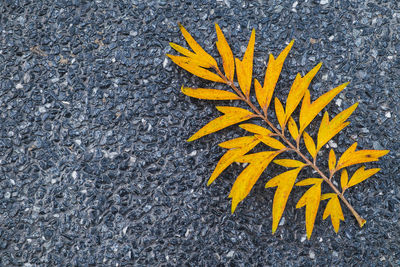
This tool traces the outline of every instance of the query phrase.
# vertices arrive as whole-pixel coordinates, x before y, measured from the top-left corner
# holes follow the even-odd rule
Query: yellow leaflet
[[[236,66],[237,76],[238,82],[242,91],[244,95],[248,97],[249,96],[252,78],[253,66],[253,58],[255,39],[255,31],[253,28],[251,35],[247,48],[242,61],[236,58],[235,60]]]
[[[285,115],[283,106],[279,99],[275,97],[275,111],[277,118],[283,132],[284,126]]]
[[[338,170],[345,167],[361,163],[376,161],[378,161],[380,156],[381,157],[389,153],[389,150],[363,150],[355,151],[355,150],[357,146],[357,142],[356,142],[346,150],[340,158],[337,165],[336,169]]]
[[[284,167],[293,168],[304,167],[306,164],[300,161],[291,159],[278,159],[273,161],[274,163]]]
[[[329,153],[328,166],[331,173],[333,173],[334,170],[336,166],[336,157],[335,153],[333,149],[331,149]]]
[[[245,154],[255,147],[260,141],[256,137],[252,136],[247,136],[245,137],[241,137],[224,142],[219,145],[222,147],[230,149],[223,155],[217,164],[209,180],[208,181],[207,185],[210,185],[221,173],[239,157],[243,156]]]
[[[271,131],[261,126],[253,124],[247,123],[243,124],[241,124],[238,126],[245,130],[249,132],[261,135],[268,136],[272,133]]]
[[[348,188],[357,184],[363,181],[380,171],[380,168],[375,168],[367,170],[365,170],[365,166],[363,166],[361,167],[355,171],[347,185]]]
[[[185,48],[174,43],[170,42],[170,46],[178,52],[182,54],[187,57],[191,58],[193,63],[196,62],[198,66],[205,68],[209,68],[212,66],[208,63],[210,62],[205,61],[204,58],[192,52]]]
[[[342,194],[348,187],[348,174],[346,169],[343,169],[341,175],[341,182]]]
[[[322,63],[320,63],[311,70],[302,78],[300,74],[297,74],[297,75],[289,93],[287,99],[286,104],[285,115],[286,113],[285,123],[288,121],[291,115],[299,104],[309,86],[309,85],[314,77],[315,76],[322,65]]]
[[[317,143],[317,151],[319,151],[322,147],[324,145],[330,140],[338,133],[349,124],[349,122],[345,122],[348,117],[352,114],[357,107],[359,103],[355,103],[355,104],[348,108],[343,111],[336,116],[329,122],[329,115],[326,111],[321,122],[318,134]]]
[[[288,129],[290,133],[294,140],[297,140],[298,134],[299,136],[299,131],[296,123],[292,117],[290,117],[288,123]]]
[[[324,107],[338,94],[349,84],[347,82],[329,91],[321,96],[316,100],[312,103],[310,103],[310,94],[309,90],[306,90],[303,100],[302,105],[300,112],[300,132],[301,134],[304,130],[311,122]]]
[[[266,188],[271,187],[277,187],[274,197],[273,204],[273,213],[272,211],[273,216],[272,233],[275,233],[281,218],[287,202],[290,193],[294,185],[296,179],[302,167],[300,167],[295,169],[285,172],[273,178],[267,182],[265,186]]]
[[[269,59],[267,69],[265,75],[264,82],[264,86],[261,86],[259,82],[255,78],[255,89],[257,100],[260,106],[263,110],[266,115],[267,111],[270,104],[275,87],[278,80],[285,60],[294,43],[293,39],[287,46],[280,54],[275,61],[272,54],[269,55]]]
[[[234,93],[227,91],[215,89],[196,88],[192,88],[184,87],[182,86],[181,90],[184,94],[194,98],[212,100],[237,100],[241,98]]]
[[[270,148],[281,149],[285,149],[286,147],[279,141],[271,137],[263,135],[260,135],[256,134],[255,136],[261,141],[268,146],[272,147]]]
[[[312,157],[314,160],[315,158],[317,153],[316,149],[315,144],[311,136],[306,132],[304,132],[303,137],[306,147],[308,151]]]
[[[319,178],[309,178],[296,183],[296,186],[300,186],[313,185],[312,187],[307,190],[297,203],[296,208],[300,208],[306,205],[306,225],[307,239],[310,239],[313,230],[314,224],[318,209],[320,201],[321,193],[321,184],[323,180]]]
[[[215,107],[221,112],[225,114],[224,115],[215,119],[211,121],[203,127],[197,132],[187,140],[188,142],[193,141],[208,134],[213,133],[234,124],[250,119],[254,114],[247,110],[240,108],[236,107],[220,106]]]
[[[188,44],[197,55],[204,59],[209,65],[213,67],[217,67],[217,63],[214,58],[205,51],[194,39],[180,23],[179,22],[179,26],[182,33],[184,37]]]
[[[323,220],[324,220],[329,216],[331,217],[331,221],[333,226],[336,233],[338,233],[340,225],[340,220],[344,221],[344,218],[341,206],[337,195],[333,193],[327,193],[329,194],[324,194],[321,196],[321,200],[324,200],[329,199],[324,212],[323,215]]]
[[[238,204],[247,196],[258,179],[262,173],[267,167],[270,163],[281,151],[268,151],[266,152],[262,152],[246,155],[241,157],[236,161],[244,163],[250,163],[240,174],[236,180],[233,186],[229,195],[229,198],[232,198],[232,203],[231,210],[233,214]]]
[[[218,24],[215,24],[217,35],[218,40],[216,43],[217,48],[222,58],[225,75],[228,79],[229,81],[233,81],[234,75],[235,66],[234,63],[234,59],[233,54],[230,47],[225,38],[223,33],[220,28]]]
[[[168,57],[176,64],[187,71],[201,78],[212,81],[216,82],[225,83],[225,82],[221,77],[214,73],[199,66],[199,62],[191,58],[167,54]]]

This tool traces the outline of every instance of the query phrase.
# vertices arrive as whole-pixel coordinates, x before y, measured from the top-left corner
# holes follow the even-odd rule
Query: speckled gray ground
[[[312,1],[232,1],[110,1],[58,0],[48,1],[0,1],[0,266],[155,266],[185,265],[198,266],[332,265],[400,266],[400,248],[399,105],[400,99],[400,1],[334,1],[330,0]],[[383,171],[347,193],[348,199],[369,222],[360,230],[348,210],[338,235],[334,234],[329,220],[323,221],[320,209],[311,241],[305,239],[304,211],[293,208],[303,191],[295,189],[276,235],[271,234],[271,211],[273,191],[262,188],[270,174],[264,174],[234,215],[230,215],[230,202],[227,197],[235,176],[240,172],[239,166],[230,167],[209,189],[205,184],[222,151],[216,145],[230,136],[243,133],[234,127],[192,143],[183,141],[218,113],[213,103],[190,99],[179,92],[180,85],[209,87],[214,85],[192,76],[165,59],[165,53],[173,53],[168,46],[169,41],[185,44],[176,24],[181,21],[207,50],[216,56],[214,23],[218,21],[235,53],[241,57],[252,27],[256,29],[255,75],[262,79],[268,53],[277,54],[292,39],[296,40],[277,87],[277,94],[282,100],[297,72],[304,73],[321,60],[325,63],[311,86],[314,97],[339,84],[351,80],[351,85],[326,109],[333,115],[357,101],[361,104],[351,119],[352,125],[334,140],[340,153],[356,138],[361,148],[384,148],[392,150],[378,165]],[[277,173],[273,166],[269,173]]]

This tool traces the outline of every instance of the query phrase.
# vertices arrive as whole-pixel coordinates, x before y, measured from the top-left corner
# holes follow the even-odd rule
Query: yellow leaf
[[[335,153],[333,149],[331,149],[329,153],[328,166],[331,173],[335,170],[336,164],[336,157]]]
[[[317,152],[315,146],[315,144],[311,136],[306,132],[304,132],[303,137],[306,147],[308,151],[312,157],[314,159],[315,159]]]
[[[341,175],[341,182],[342,194],[348,187],[348,174],[346,169],[343,169]]]
[[[338,94],[349,84],[345,83],[329,91],[321,96],[316,100],[312,103],[310,103],[310,94],[309,90],[306,90],[303,100],[302,105],[300,112],[300,132],[301,134],[304,130],[311,122],[324,107]]]
[[[300,186],[313,185],[312,187],[307,190],[297,203],[296,208],[300,208],[306,205],[306,225],[307,239],[310,239],[313,230],[315,219],[317,214],[320,201],[321,193],[321,184],[323,180],[319,178],[309,178],[296,183],[296,186]]]
[[[309,86],[309,85],[314,77],[315,76],[322,65],[322,63],[320,63],[311,70],[302,78],[300,74],[297,74],[287,98],[286,104],[285,115],[286,115],[285,122],[286,123],[300,102]]]
[[[218,145],[222,147],[230,149],[222,156],[214,170],[207,184],[210,185],[222,172],[238,158],[242,156],[248,152],[256,146],[260,141],[256,137],[252,136],[244,136],[246,137],[241,137],[224,142]]]
[[[290,168],[294,168],[303,167],[307,164],[300,161],[291,159],[278,159],[273,161],[274,163],[279,165],[282,166]]]
[[[249,123],[244,123],[246,124],[241,124],[238,126],[245,130],[249,132],[261,135],[268,136],[273,133],[271,131],[261,126]]]
[[[326,111],[321,122],[319,129],[317,141],[317,151],[319,151],[322,147],[324,145],[330,140],[338,133],[349,124],[349,122],[345,122],[348,117],[352,114],[358,105],[358,103],[355,103],[355,104],[341,112],[330,121],[329,120],[329,115]]]
[[[208,63],[210,62],[205,61],[202,57],[196,54],[181,46],[174,43],[170,42],[170,46],[178,52],[189,58],[191,58],[193,63],[195,62],[198,66],[205,68],[208,68],[213,67]]]
[[[199,62],[191,58],[179,56],[176,56],[167,54],[168,57],[176,64],[187,71],[201,78],[212,81],[216,82],[225,83],[225,82],[221,77],[214,73],[199,66]]]
[[[290,117],[288,123],[288,129],[290,133],[294,140],[297,140],[299,133],[299,131],[296,123],[292,117]]]
[[[237,100],[241,98],[234,93],[227,91],[215,89],[196,88],[192,88],[184,87],[182,85],[181,91],[186,95],[194,98],[212,100]]]
[[[333,193],[327,193],[329,194],[324,194],[321,196],[321,200],[324,200],[329,199],[324,212],[323,215],[323,220],[324,220],[329,216],[331,217],[331,221],[333,226],[336,233],[338,233],[340,225],[340,220],[344,221],[344,218],[341,206],[337,195]]]
[[[294,41],[293,39],[287,46],[280,54],[275,61],[273,54],[269,54],[269,60],[264,80],[264,86],[261,86],[259,82],[255,78],[255,89],[257,100],[260,106],[264,112],[266,114],[277,82],[279,78],[284,62],[287,56],[293,45]]]
[[[219,106],[215,107],[221,112],[225,114],[224,115],[213,120],[208,123],[192,136],[188,140],[188,142],[193,141],[208,134],[213,133],[234,124],[250,119],[254,114],[251,112],[242,108],[225,106]]]
[[[273,178],[267,182],[265,186],[266,188],[271,187],[277,187],[274,197],[273,204],[273,210],[272,212],[273,216],[272,233],[275,233],[286,205],[288,197],[294,185],[296,179],[299,173],[302,168],[300,167],[295,169],[285,172]]]
[[[283,132],[284,126],[285,115],[283,106],[279,99],[275,97],[275,111],[277,118]]]
[[[235,66],[233,54],[230,47],[225,38],[223,33],[220,28],[218,24],[215,24],[217,35],[218,40],[216,43],[217,48],[222,58],[225,75],[228,79],[229,81],[233,81],[234,75]]]
[[[271,137],[263,135],[256,135],[258,134],[254,135],[262,142],[268,146],[279,150],[280,149],[285,149],[286,147],[279,141]]]
[[[240,174],[236,180],[233,186],[229,195],[229,198],[232,198],[232,204],[231,209],[232,213],[234,212],[239,202],[240,202],[247,196],[258,179],[262,173],[267,167],[270,163],[281,151],[267,151],[246,155],[241,157],[236,161],[244,163],[250,163]]]
[[[389,150],[363,150],[355,151],[355,150],[357,146],[357,142],[356,142],[351,146],[343,153],[338,162],[336,169],[338,170],[342,168],[361,163],[376,161],[378,161],[380,156],[381,157],[389,153]]]
[[[375,168],[367,170],[365,170],[365,166],[363,166],[361,167],[355,171],[347,185],[348,188],[353,186],[363,181],[380,171],[380,168]]]
[[[204,59],[204,61],[208,62],[210,66],[218,68],[217,63],[214,58],[205,51],[194,39],[180,23],[179,26],[182,33],[188,44],[196,54]]]
[[[235,60],[236,66],[237,76],[238,82],[243,93],[247,98],[249,96],[252,78],[253,66],[253,58],[255,39],[255,31],[253,28],[249,42],[242,61],[236,58]]]

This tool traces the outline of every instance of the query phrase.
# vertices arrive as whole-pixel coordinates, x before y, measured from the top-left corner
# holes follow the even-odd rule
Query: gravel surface
[[[227,0],[207,1],[197,0],[175,1],[92,1],[76,0],[32,1],[0,0],[0,266],[156,266],[187,265],[196,266],[335,265],[400,266],[400,260],[400,143],[400,66],[400,2],[395,0],[313,1],[241,1]],[[199,79],[174,65],[164,55],[172,52],[167,42],[185,43],[176,24],[182,23],[211,54],[216,56],[214,22],[219,23],[237,56],[242,57],[252,28],[256,28],[255,75],[262,81],[268,54],[280,52],[291,39],[296,40],[277,87],[277,96],[283,99],[297,72],[305,73],[322,60],[324,64],[311,87],[314,98],[341,83],[352,82],[327,109],[333,115],[358,101],[359,107],[351,118],[352,124],[331,144],[339,154],[356,139],[360,148],[391,149],[380,163],[367,165],[382,167],[382,172],[347,192],[348,199],[368,222],[361,230],[348,210],[344,209],[345,220],[336,236],[329,220],[323,221],[320,207],[311,241],[305,238],[304,209],[295,210],[295,204],[304,191],[297,189],[292,194],[277,234],[271,235],[271,211],[274,189],[263,189],[270,174],[264,174],[246,200],[239,205],[235,214],[230,215],[229,189],[242,167],[232,166],[209,188],[206,182],[223,150],[217,147],[217,143],[244,132],[233,127],[189,144],[184,140],[218,114],[211,102],[190,99],[179,92],[181,85],[207,87],[215,86]],[[279,168],[271,167],[269,172],[276,175]]]

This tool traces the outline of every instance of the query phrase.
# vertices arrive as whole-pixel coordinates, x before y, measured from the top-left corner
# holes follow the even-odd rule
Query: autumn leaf
[[[222,58],[225,75],[228,79],[228,80],[232,82],[234,77],[235,65],[233,54],[229,45],[226,40],[224,35],[221,30],[218,24],[215,24],[217,35],[218,40],[216,43],[217,48]]]
[[[321,196],[321,200],[324,200],[329,199],[324,212],[323,215],[323,220],[324,220],[329,216],[331,217],[331,221],[333,226],[336,233],[338,233],[340,225],[340,220],[344,221],[344,218],[341,206],[337,195],[333,193],[326,193],[328,194],[324,194]]]
[[[261,141],[254,136],[244,136],[246,137],[241,137],[230,140],[219,144],[221,147],[229,149],[226,153],[222,156],[208,181],[207,185],[210,185],[223,171],[237,159],[245,154],[255,147]]]
[[[253,58],[255,39],[255,30],[253,29],[248,45],[243,58],[242,61],[236,58],[235,60],[237,73],[237,76],[240,87],[243,93],[246,97],[248,97],[250,93],[250,89],[251,85],[253,68]]]
[[[347,188],[351,187],[363,181],[380,171],[380,168],[375,168],[367,170],[365,170],[365,166],[360,167],[362,168],[357,169],[353,175],[352,176],[350,180],[347,184]]]
[[[220,112],[224,113],[224,115],[213,120],[207,124],[187,140],[190,142],[195,140],[206,135],[210,134],[232,125],[249,119],[252,117],[253,113],[247,110],[240,108],[236,107],[222,106],[217,106],[217,108]]]
[[[306,206],[306,225],[307,239],[310,239],[313,230],[314,224],[318,209],[320,201],[321,195],[321,184],[324,179],[316,178],[309,178],[296,183],[296,186],[301,186],[314,185],[307,190],[305,194],[301,197],[296,206],[296,208],[300,208]]]
[[[182,85],[181,91],[186,95],[194,98],[210,100],[237,100],[241,98],[234,93],[227,91],[215,89],[197,88],[193,88],[183,87]]]
[[[309,90],[306,90],[303,100],[300,112],[300,132],[301,134],[304,130],[311,122],[324,107],[338,94],[349,84],[345,83],[329,91],[321,96],[316,100],[312,103],[310,103],[310,94]]]
[[[306,147],[308,151],[314,160],[316,157],[317,152],[316,149],[315,144],[311,136],[306,132],[304,132],[303,137]]]
[[[298,73],[296,77],[289,92],[286,102],[285,117],[284,123],[285,125],[294,111],[297,107],[304,95],[309,86],[309,85],[314,77],[315,76],[322,65],[322,63],[319,63],[318,65],[311,70],[303,77],[299,74]]]
[[[243,156],[236,161],[243,163],[250,163],[240,174],[236,180],[233,186],[229,195],[229,198],[232,198],[232,204],[231,211],[233,214],[237,206],[249,193],[256,182],[262,173],[267,167],[270,163],[281,151],[268,151],[264,152],[260,152]]]
[[[377,161],[379,160],[379,157],[381,157],[389,153],[389,150],[363,150],[355,151],[357,146],[357,142],[356,142],[346,150],[342,155],[339,160],[337,165],[336,170],[353,165],[361,163]]]
[[[275,233],[281,218],[284,210],[286,206],[287,200],[292,189],[294,185],[296,179],[299,173],[302,168],[302,166],[289,171],[284,172],[268,181],[265,186],[266,188],[271,187],[277,187],[274,198],[273,203],[273,213],[272,211],[273,216],[272,233]]]
[[[255,91],[257,100],[260,106],[264,112],[266,114],[277,82],[279,78],[284,62],[293,45],[294,41],[293,39],[275,60],[274,56],[270,53],[269,58],[267,69],[265,74],[264,83],[263,87],[256,78],[255,80]]]
[[[175,56],[167,54],[168,57],[176,64],[191,73],[201,78],[212,81],[216,82],[225,83],[225,82],[221,77],[214,73],[206,69],[199,66],[198,61],[192,59],[187,57]]]
[[[247,197],[256,182],[272,161],[276,164],[289,169],[280,174],[270,173],[273,178],[266,183],[266,187],[276,187],[272,210],[272,233],[276,231],[286,206],[288,198],[295,184],[296,186],[310,186],[297,203],[296,208],[305,207],[305,215],[307,238],[310,239],[321,200],[328,200],[323,215],[324,220],[330,217],[335,233],[339,231],[340,223],[344,218],[340,199],[354,216],[361,227],[367,222],[361,217],[343,194],[347,189],[360,183],[378,172],[379,168],[367,169],[363,166],[356,170],[349,180],[346,167],[378,160],[389,152],[388,150],[362,150],[356,151],[357,143],[349,147],[338,159],[333,149],[329,150],[328,166],[330,175],[325,175],[322,169],[317,166],[317,155],[324,145],[349,124],[347,120],[357,107],[357,103],[342,111],[330,120],[328,110],[323,115],[315,141],[305,130],[315,118],[349,83],[344,83],[322,95],[312,102],[309,87],[313,79],[321,67],[321,62],[313,68],[303,77],[297,73],[286,98],[285,105],[275,96],[275,113],[279,126],[269,119],[268,110],[285,60],[293,45],[292,40],[276,59],[270,54],[263,85],[254,77],[255,98],[250,94],[253,75],[253,58],[255,46],[255,33],[253,29],[242,60],[235,57],[219,25],[215,24],[217,37],[216,46],[222,60],[223,74],[220,70],[215,59],[198,44],[181,24],[180,29],[191,50],[170,42],[171,47],[181,55],[177,56],[166,54],[174,63],[191,73],[201,78],[215,82],[224,83],[230,90],[223,89],[182,87],[181,91],[187,96],[208,100],[235,100],[235,106],[216,106],[223,115],[211,121],[187,140],[192,141],[230,126],[251,119],[259,119],[263,124],[249,122],[240,124],[239,127],[252,134],[248,136],[239,136],[218,145],[227,150],[218,161],[207,183],[209,185],[234,162],[246,164],[232,186],[229,196],[232,200],[231,212],[233,213],[240,202]],[[300,171],[306,167],[319,174],[320,178],[308,178],[295,183]],[[341,169],[340,184],[342,192],[338,189],[334,174]],[[322,182],[326,182],[331,191],[321,195]],[[283,152],[290,152],[290,158],[274,159]],[[300,145],[302,136],[307,151],[311,156],[311,161]],[[257,147],[261,142],[275,151],[263,151],[265,146]],[[285,130],[286,125],[295,143],[288,139]],[[246,105],[249,109],[237,107],[237,103]],[[296,110],[302,101],[297,121]],[[254,98],[259,103],[260,111],[253,102]]]
[[[321,122],[319,129],[317,141],[317,152],[330,140],[338,133],[349,124],[349,122],[345,122],[348,117],[352,114],[358,105],[358,103],[356,103],[350,107],[346,109],[340,113],[330,121],[329,120],[329,115],[326,111]]]

